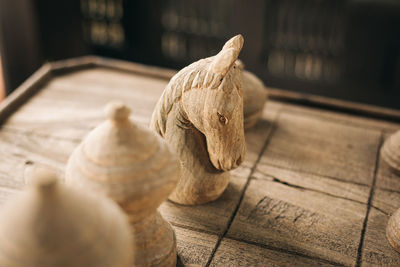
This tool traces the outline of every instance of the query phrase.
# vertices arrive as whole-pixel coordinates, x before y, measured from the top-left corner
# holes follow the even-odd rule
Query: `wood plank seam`
[[[356,200],[349,198],[343,197],[328,193],[323,191],[305,187],[297,185],[292,184],[281,180],[271,175],[267,175],[273,179],[272,182],[283,184],[283,185],[291,187],[302,190],[310,191],[323,194],[328,196],[340,199],[342,199],[365,205],[366,203]],[[251,179],[260,180],[264,180],[259,178],[254,177]]]
[[[6,125],[2,125],[4,126],[1,126],[1,130],[5,132],[14,133],[30,136],[34,137],[47,138],[52,138],[53,140],[66,141],[72,142],[77,144],[78,145],[82,140],[82,138],[68,138],[64,136],[57,136],[49,134],[39,133],[41,132],[36,132],[32,130],[22,130],[18,128],[11,127]]]
[[[175,227],[178,227],[187,230],[196,232],[201,233],[212,235],[216,235],[216,232],[210,231],[203,229],[201,229],[193,227],[186,225],[180,224],[175,222],[169,221],[169,223]]]
[[[251,178],[256,170],[257,166],[261,159],[263,154],[267,147],[276,128],[276,123],[278,120],[281,112],[280,108],[276,113],[276,114],[274,118],[271,122],[271,130],[270,130],[261,150],[257,157],[257,158],[252,167],[246,182],[242,191],[238,202],[227,224],[227,226],[223,233],[219,236],[215,246],[205,266],[209,267],[215,254],[219,247],[222,241],[222,240],[226,235],[238,211],[244,197],[246,191],[251,180]]]
[[[380,151],[381,147],[383,144],[384,139],[382,131],[381,132],[378,148],[376,154],[376,160],[374,170],[373,180],[372,183],[368,200],[366,214],[364,219],[358,248],[357,252],[356,265],[357,267],[361,266],[362,262],[362,253],[365,235],[366,230],[368,222],[368,219],[370,211],[372,205],[372,201],[374,193],[377,177],[378,167],[379,169]]]
[[[341,182],[351,184],[362,186],[369,186],[365,184],[352,181],[346,180],[332,176],[322,174],[300,170],[293,168],[291,168],[274,164],[268,163],[263,163],[263,165],[278,168],[283,170],[292,171],[302,174],[316,175],[317,176],[324,178],[330,179]],[[265,173],[258,169],[257,170],[257,171],[264,175],[268,175],[267,176],[270,174]]]
[[[291,184],[287,182],[282,181],[275,177],[269,174],[263,173],[263,172],[259,170],[257,171],[263,174],[272,178],[274,183],[275,182],[280,183],[287,186],[296,188],[301,190],[305,190],[319,193],[336,198],[350,201],[361,204],[366,204],[366,203],[356,200],[349,198],[339,196],[332,194],[319,190],[314,189]],[[381,209],[371,204],[371,207],[382,213],[386,215],[390,215],[388,213]],[[263,180],[263,179],[255,177],[252,177],[252,179],[257,180]],[[399,193],[400,192],[394,191],[397,193]],[[330,179],[332,178],[328,178],[326,179]],[[324,177],[322,178],[327,178],[325,177]],[[364,185],[362,186],[367,186],[365,185]]]
[[[378,211],[382,213],[387,216],[388,216],[392,215],[379,208],[371,204],[371,208],[373,208]]]
[[[342,264],[332,261],[323,258],[315,257],[305,254],[294,251],[288,250],[282,248],[271,246],[270,246],[256,242],[233,237],[229,236],[224,238],[228,239],[244,243],[251,245],[257,246],[265,249],[274,251],[287,254],[306,258],[308,259],[320,261],[320,262],[332,265],[339,266],[343,266]]]
[[[378,186],[376,188],[383,191],[390,193],[395,193],[400,194],[400,191],[398,190],[386,188],[382,188]]]

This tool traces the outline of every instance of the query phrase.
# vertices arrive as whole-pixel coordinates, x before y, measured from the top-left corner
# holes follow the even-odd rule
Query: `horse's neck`
[[[190,162],[192,166],[196,165],[198,170],[202,169],[213,170],[213,168],[208,155],[205,136],[197,129],[193,125],[188,119],[181,102],[177,96],[169,87],[164,92],[157,105],[153,114],[151,125],[151,128],[163,136],[167,142],[179,156],[183,162]]]
[[[193,168],[200,172],[205,171],[210,172],[214,172],[215,170],[209,158],[206,141],[206,137],[197,129],[182,115],[183,113],[179,106],[177,106],[171,111],[170,118],[167,123],[167,131],[165,137],[170,146],[174,148],[175,152],[178,154],[182,161],[188,164],[184,164],[189,168]]]
[[[181,93],[177,93],[181,88],[172,87],[170,82],[165,89],[162,94],[154,109],[151,120],[150,124],[150,128],[155,131],[159,134],[164,137],[166,131],[167,121],[176,116],[171,114],[173,109],[179,104]]]

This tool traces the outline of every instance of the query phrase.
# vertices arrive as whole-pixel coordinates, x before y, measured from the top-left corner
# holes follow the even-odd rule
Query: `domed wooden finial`
[[[30,179],[30,183],[34,189],[44,195],[44,194],[53,193],[56,189],[57,185],[57,174],[53,171],[47,168],[41,167],[39,167],[35,168]]]
[[[128,120],[130,113],[130,109],[121,102],[112,102],[108,104],[107,104],[105,108],[105,111],[107,116],[110,120],[117,121],[124,121]]]
[[[169,195],[175,187],[179,177],[180,169],[179,161],[170,151],[166,143],[159,137],[149,130],[133,123],[129,119],[129,108],[120,103],[112,103],[106,106],[107,120],[92,131],[73,152],[68,161],[66,172],[66,182],[74,186],[104,194],[116,201],[125,211],[130,219],[133,242],[134,266],[174,266],[177,260],[175,235],[171,226],[165,221],[157,210],[159,206]]]
[[[0,266],[23,267],[27,266],[38,267],[55,267],[96,266],[101,267],[116,266],[130,266],[132,254],[130,248],[131,240],[128,221],[126,217],[117,205],[104,197],[67,188],[58,183],[54,173],[45,169],[39,169],[33,172],[29,188],[7,203],[0,212]]]

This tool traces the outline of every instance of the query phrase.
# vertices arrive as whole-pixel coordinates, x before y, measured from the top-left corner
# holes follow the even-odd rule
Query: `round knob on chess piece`
[[[264,105],[268,97],[268,95],[264,84],[257,76],[250,72],[244,69],[244,65],[241,60],[237,60],[236,64],[241,70],[242,76],[243,98],[244,122],[244,128],[247,129],[253,127],[261,116],[263,111]]]
[[[129,234],[129,225],[127,217],[117,205],[105,197],[68,188],[58,183],[55,174],[48,170],[38,169],[33,172],[31,181],[27,189],[5,204],[0,213],[0,266],[24,267],[28,266],[37,267],[57,267],[94,266],[102,267],[115,266],[130,266],[132,254],[130,247],[131,243],[131,238]]]
[[[105,110],[108,119],[93,130],[88,135],[74,151],[68,161],[66,172],[66,182],[74,186],[102,193],[108,196],[117,202],[129,216],[133,240],[134,266],[174,266],[177,260],[175,235],[171,226],[165,221],[157,210],[159,206],[170,194],[174,189],[179,178],[180,170],[180,164],[177,158],[162,139],[148,129],[134,123],[129,120],[130,109],[121,103],[115,102],[107,105]]]
[[[384,161],[396,172],[400,172],[400,131],[397,131],[397,132],[390,136],[385,142],[381,150],[381,156]]]

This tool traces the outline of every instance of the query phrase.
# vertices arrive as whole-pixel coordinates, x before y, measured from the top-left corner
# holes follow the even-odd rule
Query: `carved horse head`
[[[181,102],[182,107],[186,114],[186,118],[205,136],[209,158],[214,167],[219,170],[226,171],[235,168],[243,161],[246,149],[245,146],[243,112],[243,103],[242,88],[240,70],[235,64],[243,45],[243,36],[237,35],[228,41],[220,52],[215,56],[193,63],[189,68],[196,67],[195,63],[201,65],[200,71],[192,73],[189,77],[191,88],[184,90],[182,95]]]

